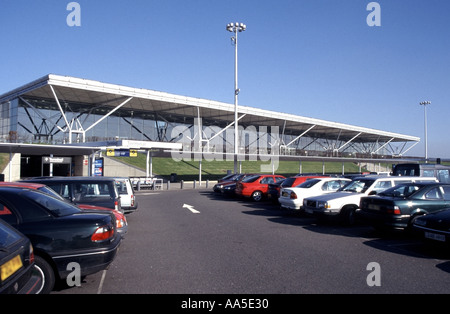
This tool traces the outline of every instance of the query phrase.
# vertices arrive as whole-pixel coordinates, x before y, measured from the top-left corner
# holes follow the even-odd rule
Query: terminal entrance
[[[72,157],[62,157],[40,156],[30,155],[26,156],[22,155],[21,160],[21,170],[20,168],[21,177],[28,177],[51,176],[69,176],[73,175]]]

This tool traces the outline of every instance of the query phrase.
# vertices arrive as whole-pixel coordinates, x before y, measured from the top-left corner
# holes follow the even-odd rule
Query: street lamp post
[[[431,102],[429,101],[424,101],[419,104],[424,106],[424,127],[425,145],[425,162],[428,162],[428,152],[427,135],[427,109],[426,111],[427,105],[431,104]]]
[[[234,37],[231,38],[235,46],[235,88],[234,93],[235,115],[235,122],[234,120],[235,128],[234,154],[234,172],[238,174],[238,147],[239,143],[238,136],[238,97],[239,93],[238,82],[238,33],[246,30],[246,25],[242,23],[236,23],[229,23],[226,27],[227,31],[235,33]]]

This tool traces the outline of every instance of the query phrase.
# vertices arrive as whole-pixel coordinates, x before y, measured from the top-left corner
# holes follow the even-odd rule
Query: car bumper
[[[41,276],[35,271],[34,265],[30,265],[24,270],[23,270],[19,278],[10,282],[6,286],[2,286],[0,292],[2,294],[37,294],[40,288],[42,280]]]
[[[134,206],[121,206],[122,210],[124,213],[128,213],[136,211],[138,209],[138,205],[136,202]]]
[[[290,199],[281,198],[281,196],[278,200],[281,206],[281,207],[285,208],[289,210],[303,211],[303,204],[297,203]]]
[[[422,232],[425,239],[430,240],[434,240],[432,241],[448,244],[450,244],[450,232],[446,231],[438,230],[421,226],[414,224],[414,229],[419,232]]]
[[[374,226],[382,226],[397,229],[403,229],[408,227],[408,223],[410,219],[410,215],[390,215],[380,214],[368,211],[358,210],[356,213],[357,217],[363,222],[367,223]]]
[[[63,279],[67,277],[74,269],[67,269],[67,264],[74,262],[78,263],[80,266],[81,276],[89,275],[105,269],[113,262],[119,249],[122,239],[122,235],[117,235],[113,241],[109,245],[104,247],[104,248],[88,251],[79,252],[74,254],[53,256],[52,257],[57,267],[60,278]]]
[[[324,217],[329,216],[334,217],[339,215],[341,213],[338,211],[334,211],[329,209],[325,209],[312,207],[305,206],[307,207],[304,207],[304,211],[308,214],[320,217]]]

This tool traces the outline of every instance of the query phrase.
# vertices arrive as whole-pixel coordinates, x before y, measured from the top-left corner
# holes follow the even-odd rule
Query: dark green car
[[[414,219],[422,215],[438,211],[444,208],[450,207],[450,184],[434,182],[428,183],[411,183],[398,185],[374,196],[362,197],[360,204],[360,208],[357,213],[358,217],[362,220],[374,226],[383,228],[387,227],[397,229],[404,229],[412,226]]]

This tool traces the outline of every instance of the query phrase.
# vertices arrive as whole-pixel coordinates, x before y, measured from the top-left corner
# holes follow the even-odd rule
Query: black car
[[[412,226],[412,222],[419,216],[442,210],[444,208],[450,207],[450,185],[436,182],[418,183],[401,184],[382,192],[375,196],[370,196],[361,198],[359,211],[357,213],[358,217],[376,227],[388,227],[398,229],[404,229]]]
[[[74,270],[67,265],[74,262],[79,264],[80,276],[85,276],[104,269],[112,262],[115,257],[122,238],[116,229],[115,218],[114,214],[107,212],[81,210],[76,206],[36,190],[12,187],[0,187],[0,216],[8,223],[17,229],[30,239],[34,249],[35,259],[35,268],[43,275],[43,281],[39,293],[49,293],[54,287],[56,281],[65,279]]]
[[[33,247],[29,239],[24,235],[1,219],[0,220],[0,294],[37,294],[42,279],[34,267],[34,256]]]
[[[450,245],[450,209],[447,208],[440,211],[434,213],[419,217],[414,221],[413,225],[414,229],[422,232],[425,239],[428,239]]]

